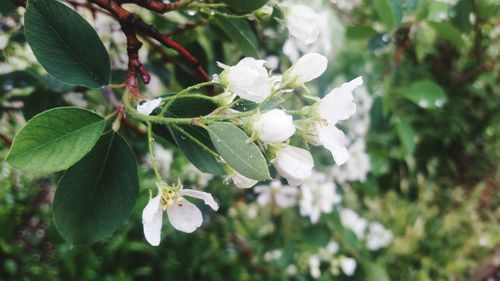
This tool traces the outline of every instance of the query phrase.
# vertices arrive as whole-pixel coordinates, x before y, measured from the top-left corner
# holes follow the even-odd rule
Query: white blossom
[[[268,262],[275,261],[279,260],[281,258],[283,254],[283,250],[281,249],[277,249],[269,251],[265,253],[264,254],[264,260]]]
[[[258,195],[257,199],[257,203],[261,206],[266,206],[270,204],[274,204],[281,208],[287,208],[291,207],[295,205],[297,201],[298,189],[294,187],[286,185],[282,185],[280,181],[275,180],[268,185],[262,185],[255,187],[255,191]]]
[[[165,210],[171,225],[176,229],[187,233],[191,233],[201,226],[203,219],[201,211],[192,203],[184,199],[184,197],[192,197],[202,199],[206,205],[210,206],[214,210],[218,210],[219,206],[210,193],[189,189],[182,189],[179,191],[160,191],[156,197],[150,199],[143,211],[142,216],[143,229],[146,240],[153,246],[157,246],[160,244],[162,223],[163,219],[163,211]]]
[[[146,115],[150,115],[156,107],[157,108],[161,103],[161,98],[155,98],[157,99],[149,100],[143,100],[138,103],[137,108],[136,108],[139,113]]]
[[[220,68],[221,67],[225,69],[220,75],[220,81],[222,85],[227,91],[244,99],[252,101],[257,103],[261,102],[271,94],[271,84],[269,80],[268,72],[264,66],[265,62],[264,60],[258,60],[248,57],[243,59],[234,66],[226,66],[219,63]]]
[[[305,180],[301,187],[300,212],[301,216],[308,216],[312,224],[316,224],[319,220],[321,213],[331,213],[334,205],[340,203],[342,198],[336,191],[336,187],[334,183],[326,180],[326,176],[320,173],[314,172],[312,176],[309,179]]]
[[[295,88],[301,86],[310,81],[317,78],[324,73],[327,67],[328,62],[327,58],[317,53],[308,53],[300,58],[283,74],[282,83],[283,87]]]
[[[355,181],[359,181],[364,182],[371,168],[370,160],[369,156],[366,151],[364,139],[357,139],[349,148],[350,157],[348,162],[344,165],[340,166],[334,166],[332,169],[332,175],[338,183],[342,183]]]
[[[340,219],[343,226],[353,231],[358,238],[361,239],[364,237],[366,228],[368,224],[367,220],[361,217],[355,212],[353,210],[344,208],[340,210]]]
[[[282,110],[278,109],[274,109],[265,113],[257,115],[252,122],[252,127],[253,131],[262,142],[273,144],[283,142],[289,139],[295,132],[295,127],[293,121],[293,117],[287,114]]]
[[[190,163],[183,167],[183,176],[189,181],[194,183],[199,187],[206,187],[212,179],[214,175],[200,171],[197,167]]]
[[[318,14],[314,10],[307,6],[300,4],[288,7],[285,11],[285,17],[286,25],[290,35],[299,41],[305,44],[311,44],[317,41],[320,31],[320,23],[318,20]]]
[[[308,264],[310,269],[310,274],[314,279],[318,279],[321,275],[320,265],[321,263],[320,257],[317,255],[311,255],[308,260]]]
[[[386,247],[390,244],[393,239],[393,235],[391,231],[385,229],[383,225],[377,222],[371,222],[368,228],[368,232],[366,238],[366,244],[368,249],[374,251]]]
[[[299,186],[303,181],[311,176],[314,165],[314,161],[312,156],[309,151],[304,149],[288,145],[284,145],[278,149],[276,153],[276,158],[272,162],[278,172],[282,177],[286,178],[289,184],[293,186]]]
[[[258,181],[246,177],[242,175],[236,171],[235,170],[231,176],[231,179],[235,185],[239,188],[250,188],[254,186],[254,185],[258,183]]]
[[[346,257],[341,257],[340,260],[340,266],[345,275],[350,276],[352,276],[354,273],[357,266],[357,263],[355,259],[354,258]]]

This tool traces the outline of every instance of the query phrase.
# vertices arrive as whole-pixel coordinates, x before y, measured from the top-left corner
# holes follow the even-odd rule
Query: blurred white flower
[[[314,172],[310,178],[304,181],[304,182],[300,188],[301,192],[300,207],[300,214],[303,216],[308,216],[312,224],[316,224],[319,220],[321,213],[331,213],[334,205],[340,203],[342,198],[336,191],[336,186],[332,181],[328,181],[325,175],[320,173]]]
[[[284,72],[281,84],[285,87],[290,88],[296,88],[302,86],[306,83],[318,77],[324,73],[327,67],[328,62],[327,58],[317,53],[308,53],[297,60],[289,69]]]
[[[340,260],[340,266],[345,275],[350,276],[352,276],[354,273],[357,266],[357,262],[356,261],[354,258],[345,257],[341,257]]]
[[[274,166],[278,172],[282,177],[286,178],[289,184],[293,186],[297,186],[303,183],[303,181],[311,176],[314,165],[314,161],[312,156],[310,152],[304,149],[288,145],[284,145],[276,151],[276,158],[272,162]]]
[[[311,44],[317,41],[320,31],[320,23],[318,20],[319,16],[314,10],[307,6],[300,4],[286,8],[285,13],[285,20],[287,28],[289,32],[290,36],[305,44]]]
[[[266,64],[265,62],[266,67],[272,70],[280,68],[279,67],[280,62],[278,57],[274,55],[271,55],[266,57]]]
[[[218,210],[219,206],[210,193],[189,189],[182,189],[179,191],[160,191],[156,197],[150,199],[143,211],[142,216],[143,229],[146,240],[153,246],[159,246],[161,238],[161,231],[163,219],[163,211],[165,210],[171,225],[176,229],[188,233],[194,232],[197,228],[201,226],[203,219],[201,211],[195,205],[184,199],[185,196],[201,199],[214,210]]]
[[[361,217],[355,212],[353,210],[344,208],[340,210],[340,219],[343,226],[353,231],[358,238],[360,239],[364,238],[365,232],[366,229],[368,224],[367,220]]]
[[[220,75],[220,81],[222,85],[227,91],[244,99],[252,101],[257,103],[261,102],[271,94],[271,84],[269,80],[268,72],[264,66],[265,62],[264,60],[258,60],[248,57],[243,59],[234,66],[227,66],[219,63],[218,65],[225,70]]]
[[[197,167],[190,163],[186,165],[185,165],[183,169],[183,174],[184,178],[202,188],[207,186],[212,179],[213,175],[200,171]]]
[[[157,99],[149,100],[143,100],[138,103],[137,108],[136,108],[139,113],[146,115],[150,115],[156,107],[157,108],[161,103],[161,98],[155,98]]]
[[[250,188],[254,186],[254,185],[258,183],[258,181],[246,177],[242,175],[236,171],[233,171],[235,172],[231,175],[231,179],[235,185],[239,188]]]
[[[257,203],[261,206],[266,206],[270,204],[274,204],[281,208],[287,208],[291,207],[295,205],[297,201],[298,189],[295,187],[284,185],[279,181],[274,180],[268,185],[262,185],[255,187],[255,191],[258,195],[257,199]]]
[[[321,263],[320,257],[317,255],[311,255],[308,260],[308,264],[310,269],[310,274],[314,279],[318,279],[321,275],[320,265]]]
[[[298,271],[297,266],[293,264],[291,264],[287,266],[286,270],[286,274],[289,276],[293,276],[297,275]]]
[[[153,148],[155,156],[157,166],[160,173],[163,177],[168,177],[170,172],[170,168],[173,161],[173,152],[170,150],[166,149],[161,145],[154,143]],[[148,155],[146,155],[143,160],[146,167],[150,169],[152,168],[151,157]]]
[[[253,131],[262,142],[273,144],[283,142],[289,139],[295,132],[295,127],[293,121],[293,117],[287,114],[282,110],[278,109],[274,109],[265,113],[257,115],[252,121],[252,127]]]
[[[391,231],[385,229],[383,225],[377,222],[371,222],[368,228],[368,232],[366,238],[366,244],[368,249],[374,251],[388,246],[392,241],[394,236]]]
[[[281,249],[277,249],[269,251],[264,254],[264,260],[268,262],[279,260],[282,256],[283,254],[283,250]]]
[[[348,162],[344,165],[340,166],[334,166],[332,169],[332,175],[335,180],[339,183],[343,183],[347,182],[358,181],[364,182],[371,168],[370,160],[369,156],[366,151],[364,139],[357,139],[349,148],[350,158]]]
[[[331,0],[331,1],[338,9],[348,11],[352,10],[355,7],[361,4],[362,2],[362,0]]]

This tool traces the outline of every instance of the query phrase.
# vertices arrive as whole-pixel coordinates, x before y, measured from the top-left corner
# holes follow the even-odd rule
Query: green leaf
[[[101,137],[91,152],[73,166],[67,170],[59,182],[55,195],[53,208],[55,225],[62,236],[69,242],[73,244],[89,244],[103,239],[110,235],[120,227],[130,215],[138,196],[138,176],[135,156],[131,148],[119,134],[112,132]]]
[[[434,109],[442,107],[446,103],[447,99],[446,95],[444,91],[439,85],[434,82],[430,80],[421,80],[411,84],[404,92],[404,96],[411,101],[423,108],[428,109]]]
[[[452,44],[459,50],[463,48],[465,45],[464,38],[463,40],[461,32],[451,25],[447,23],[435,22],[429,22],[429,24],[439,35],[447,40]]]
[[[246,177],[257,180],[263,180],[270,179],[270,176],[266,160],[255,143],[250,141],[249,137],[240,129],[232,124],[219,122],[209,125],[207,129],[211,139],[215,147],[224,160],[234,169]]]
[[[225,3],[230,7],[240,12],[247,13],[254,11],[265,5],[269,0],[221,0],[221,2]]]
[[[184,154],[200,171],[217,175],[221,175],[225,174],[225,170],[219,161],[212,155],[203,149],[196,143],[177,130],[161,125],[154,125],[153,130],[156,134],[176,145]],[[166,116],[173,117],[196,117],[208,114],[218,107],[209,97],[199,96],[201,97],[180,97],[173,103]],[[206,130],[198,126],[182,125],[180,128],[195,138],[205,146],[214,151],[216,151]]]
[[[241,19],[233,19],[222,17],[224,16],[216,15],[213,18],[216,25],[232,40],[234,44],[240,47],[244,55],[251,57],[258,58],[259,56],[257,39],[251,28],[250,24],[245,20]]]
[[[13,1],[7,0],[0,0],[0,14],[5,16],[6,15],[12,13],[17,7],[11,2]]]
[[[53,0],[30,0],[25,15],[25,36],[37,59],[44,68],[53,76],[69,84],[85,86],[91,88],[96,88],[109,83],[111,70],[109,57],[105,48],[94,29],[76,12],[60,2]]]
[[[362,261],[361,263],[361,267],[363,271],[365,276],[364,280],[369,281],[390,281],[389,275],[387,273],[385,269],[381,265],[374,263],[366,261]]]
[[[364,25],[354,25],[356,26],[351,26],[347,27],[346,32],[346,37],[354,40],[365,39],[373,37],[373,36],[378,33],[372,27]]]
[[[52,172],[66,169],[78,161],[90,151],[97,141],[102,133],[105,123],[104,119],[100,116],[88,110],[74,107],[63,107],[49,110],[42,113],[36,116],[27,123],[17,134],[14,139],[11,149],[7,158],[8,163],[17,168],[30,171],[41,172]]]
[[[379,17],[389,30],[392,30],[395,26],[396,25],[395,18],[395,13],[391,0],[374,0],[374,6],[377,13]]]
[[[396,130],[403,147],[408,154],[413,154],[415,147],[415,133],[409,122],[402,120],[396,123]]]

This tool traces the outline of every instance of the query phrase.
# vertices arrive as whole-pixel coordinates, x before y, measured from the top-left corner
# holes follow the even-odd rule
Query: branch
[[[6,136],[4,134],[0,133],[0,138],[8,148],[9,147],[12,145],[12,140]]]
[[[123,8],[117,3],[112,0],[88,0],[111,13],[120,23],[121,25],[126,27],[135,32],[139,32],[154,39],[163,45],[168,48],[174,49],[187,59],[190,63],[194,65],[202,77],[204,81],[209,81],[210,79],[205,71],[201,66],[196,58],[180,44],[163,34],[155,27],[145,22],[135,14],[128,11]]]
[[[178,2],[172,3],[166,3],[160,2],[153,0],[117,0],[121,3],[129,3],[137,5],[158,13],[163,14],[163,13],[179,9],[179,8],[188,3],[188,0],[182,0]]]
[[[128,68],[125,84],[129,89],[134,96],[139,96],[139,93],[137,79],[137,74],[140,74],[145,84],[149,84],[151,77],[139,59],[139,50],[142,46],[142,43],[138,40],[136,32],[126,24],[122,24],[122,29],[127,39]]]

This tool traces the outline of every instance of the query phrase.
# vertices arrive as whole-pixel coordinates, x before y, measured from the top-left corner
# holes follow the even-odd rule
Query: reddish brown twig
[[[26,7],[27,3],[27,0],[11,0],[13,4],[19,7]]]
[[[6,136],[4,134],[0,133],[0,138],[8,148],[9,147],[12,145],[12,140]]]
[[[140,74],[145,84],[148,84],[151,78],[150,74],[147,71],[139,59],[139,51],[142,45],[142,43],[138,40],[136,32],[131,28],[128,25],[122,24],[122,29],[127,39],[127,52],[129,61],[128,62],[128,69],[125,83],[128,88],[133,96],[139,96],[137,78],[137,74]]]
[[[182,0],[178,2],[172,3],[166,3],[160,2],[153,0],[119,0],[120,3],[129,3],[137,5],[145,8],[152,11],[162,14],[166,12],[176,10],[183,6],[183,5],[187,4],[188,1]]]
[[[190,63],[194,65],[204,80],[208,81],[210,80],[206,72],[200,65],[196,58],[180,44],[168,37],[164,35],[154,26],[146,23],[136,15],[124,9],[117,3],[112,0],[88,0],[111,13],[120,23],[123,26],[129,29],[143,34],[154,39],[166,47],[176,50],[178,52],[187,59]]]

